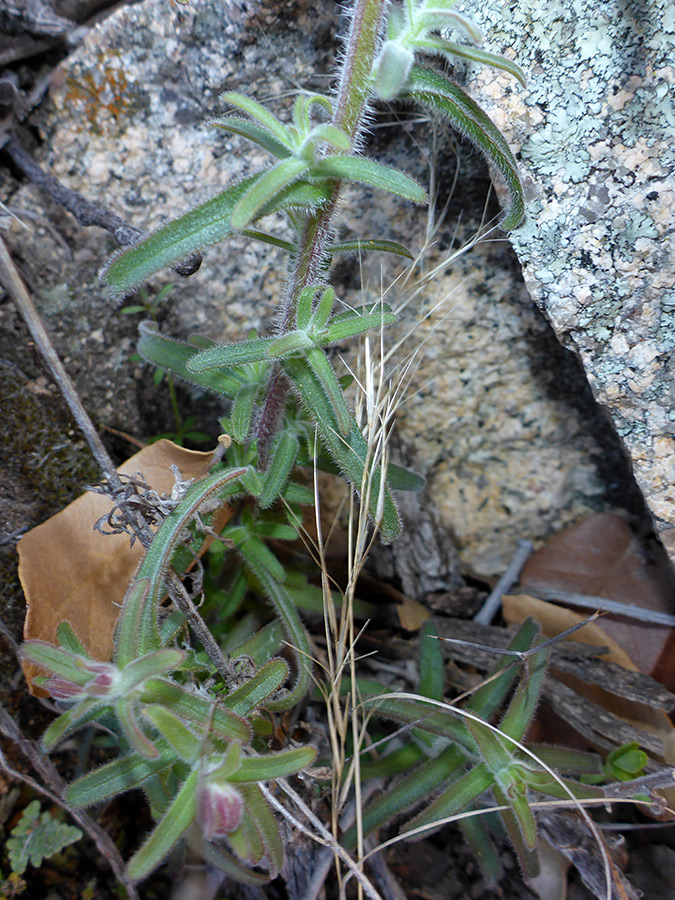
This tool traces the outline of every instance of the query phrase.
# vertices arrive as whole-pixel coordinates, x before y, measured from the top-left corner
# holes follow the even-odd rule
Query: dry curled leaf
[[[142,558],[143,548],[137,540],[131,548],[129,534],[102,534],[94,529],[96,522],[110,511],[112,504],[108,497],[88,491],[63,510],[25,534],[19,542],[19,576],[26,596],[27,610],[23,637],[56,643],[56,629],[61,622],[68,621],[92,658],[108,661],[112,655],[112,634],[127,587]],[[144,448],[119,467],[118,472],[126,477],[141,472],[147,483],[159,494],[170,494],[175,481],[170,465],[177,466],[184,481],[205,475],[213,461],[213,453],[187,450],[167,440],[161,440]],[[25,673],[32,691],[32,673],[26,666]]]

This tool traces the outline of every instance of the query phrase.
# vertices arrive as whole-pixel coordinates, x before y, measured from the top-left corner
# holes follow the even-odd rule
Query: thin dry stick
[[[14,300],[52,376],[68,405],[75,420],[82,431],[93,454],[105,477],[113,488],[121,489],[122,485],[114,465],[79,397],[74,385],[57,354],[33,302],[13,262],[3,239],[0,237],[0,281]]]
[[[7,763],[4,757],[0,752],[0,765],[10,776],[20,779],[61,806],[94,841],[101,855],[109,864],[116,878],[126,891],[130,900],[139,900],[139,896],[133,883],[126,875],[124,863],[115,845],[109,835],[84,811],[75,809],[63,798],[65,784],[49,759],[38,751],[31,740],[25,737],[7,711],[0,704],[0,729],[24,754],[46,784],[52,785],[53,790],[43,786],[28,776],[14,770]]]
[[[533,546],[530,541],[519,539],[517,549],[508,567],[479,611],[474,617],[474,621],[480,624],[489,625],[500,607],[503,595],[509,591],[518,578],[522,569],[532,552]]]

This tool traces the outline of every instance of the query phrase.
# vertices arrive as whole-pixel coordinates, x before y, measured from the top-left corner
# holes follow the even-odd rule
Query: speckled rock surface
[[[406,287],[399,281],[387,294],[392,305],[407,303],[398,326],[399,338],[426,314],[408,348],[421,343],[409,395],[400,412],[399,453],[428,477],[428,493],[469,566],[486,575],[502,571],[520,536],[537,541],[590,511],[623,505],[638,508],[618,443],[595,405],[573,357],[561,348],[525,289],[512,251],[506,242],[486,242],[429,278],[428,273],[473,234],[482,214],[487,184],[480,162],[463,151],[459,187],[418,271]],[[207,125],[207,117],[221,111],[217,95],[227,87],[288,108],[298,87],[321,89],[332,69],[338,13],[333,3],[220,4],[217,0],[198,0],[193,7],[178,7],[161,0],[147,1],[121,10],[92,31],[76,54],[60,67],[39,124],[45,141],[44,165],[58,177],[141,228],[152,229],[262,164],[265,158]],[[56,276],[30,267],[45,247],[55,257],[58,241],[50,228],[37,228],[29,239],[15,226],[8,235],[48,320],[58,331],[60,316],[82,326],[68,348],[85,401],[91,400],[99,368],[111,354],[120,373],[116,392],[134,397],[133,367],[124,366],[133,342],[133,323],[113,310],[95,276],[114,246],[102,232],[66,227],[71,259],[59,263]],[[284,282],[285,262],[278,252],[236,240],[208,250],[197,275],[177,285],[161,318],[163,331],[182,337],[196,330],[218,340],[241,339],[249,328],[267,326]],[[342,235],[398,237],[418,252],[427,238],[426,214],[367,192],[349,195],[343,208]],[[428,180],[430,132],[386,111],[372,132],[374,154]],[[390,261],[372,256],[360,267],[357,259],[340,260],[335,271],[341,297],[351,303],[391,282],[399,271]],[[143,432],[143,409],[130,403],[121,423],[115,396],[95,406],[100,421]],[[437,159],[438,209],[442,209],[454,176],[455,156],[450,134],[450,143]],[[25,186],[13,199],[14,208],[37,212],[44,204],[33,188]],[[507,102],[531,110],[515,92]]]
[[[468,79],[472,94],[486,106],[521,156],[529,194],[527,224],[511,236],[530,293],[550,320],[561,342],[578,350],[597,400],[606,405],[634,461],[636,478],[657,520],[657,529],[675,558],[675,413],[673,379],[675,336],[675,245],[672,234],[675,223],[675,6],[668,0],[629,4],[598,0],[536,0],[523,4],[476,0],[470,12],[486,34],[485,47],[515,57],[528,75],[528,89],[514,88],[512,78],[473,71]]]

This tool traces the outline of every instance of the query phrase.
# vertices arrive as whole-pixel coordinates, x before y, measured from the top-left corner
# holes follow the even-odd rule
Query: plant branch
[[[350,135],[352,147],[357,144],[360,136],[370,88],[370,74],[377,50],[386,4],[385,0],[356,0],[352,14],[351,26],[346,42],[333,124]],[[322,209],[306,217],[295,266],[289,285],[287,297],[281,315],[278,333],[283,335],[294,327],[296,303],[301,291],[320,277],[326,254],[326,247],[332,231],[332,221],[341,188],[341,181],[335,180],[330,198]],[[279,428],[289,388],[278,364],[275,365],[258,426],[258,447],[261,458],[265,459],[272,441]]]

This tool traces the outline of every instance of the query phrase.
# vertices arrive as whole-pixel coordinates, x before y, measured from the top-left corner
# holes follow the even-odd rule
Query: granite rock
[[[465,253],[456,249],[472,243],[483,213],[488,183],[482,163],[448,133],[437,135],[444,150],[432,153],[434,133],[428,123],[413,123],[407,110],[386,110],[374,120],[370,139],[375,155],[428,181],[431,159],[436,181],[437,214],[428,221],[425,213],[368,191],[350,192],[342,206],[341,236],[386,236],[405,241],[421,259],[406,281],[395,263],[377,256],[339,261],[335,273],[341,298],[353,305],[387,287],[387,299],[402,312],[391,339],[401,340],[416,328],[398,356],[416,350],[408,394],[399,414],[399,453],[428,477],[428,493],[468,566],[488,576],[502,570],[521,536],[538,541],[590,511],[625,506],[638,513],[641,506],[619,443],[591,394],[574,356],[562,348],[524,286],[513,251],[497,231]],[[44,139],[43,164],[57,177],[143,229],[151,230],[264,163],[263,155],[209,126],[207,118],[222,111],[218,96],[223,89],[242,91],[287,111],[298,88],[323,89],[334,67],[336,32],[341,26],[334,5],[287,0],[282,3],[230,3],[202,0],[189,7],[147,0],[119,10],[92,30],[78,50],[59,67],[38,122]],[[7,234],[49,323],[58,330],[63,319],[78,326],[68,349],[84,399],[94,403],[100,421],[144,433],[143,408],[116,408],[118,394],[134,398],[133,378],[124,367],[132,342],[133,323],[114,324],[118,316],[95,275],[115,246],[105,234],[64,224],[65,213],[53,212],[62,229],[37,228],[29,239],[16,225]],[[280,253],[237,239],[207,250],[200,272],[175,286],[170,303],[160,315],[164,332],[182,337],[196,331],[218,340],[241,339],[250,328],[268,328],[284,285],[286,262]],[[529,94],[488,73],[471,79],[516,143],[534,139],[546,118]],[[548,205],[541,226],[548,237],[532,235],[538,212],[513,239],[531,273],[561,227],[545,230],[554,213]],[[97,372],[111,354],[121,379],[104,405],[96,401]],[[28,185],[11,198],[13,208],[44,216],[44,200]],[[70,258],[51,273],[33,262],[43,252],[55,256],[64,229]],[[507,121],[514,108],[523,120],[516,129]],[[550,190],[568,188],[557,171]],[[556,289],[568,282],[556,272],[551,283]],[[168,272],[153,282],[155,287],[172,279]],[[496,25],[489,38],[499,44],[501,35]],[[460,168],[456,190],[451,190],[458,159]],[[578,179],[595,177],[588,166]],[[502,113],[497,98],[507,94]]]
[[[672,236],[675,219],[675,92],[675,8],[669,0],[650,0],[635,5],[606,0],[538,0],[525,4],[476,0],[470,14],[484,31],[486,48],[516,59],[528,75],[527,89],[520,89],[509,77],[475,69],[466,75],[470,91],[488,110],[520,156],[529,194],[526,225],[511,235],[529,293],[551,323],[561,343],[579,353],[596,399],[607,407],[633,461],[636,479],[653,513],[662,539],[675,559],[675,398],[672,378],[675,346],[675,247]]]

